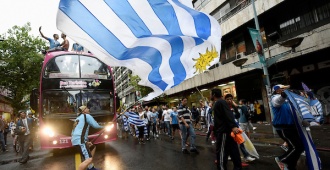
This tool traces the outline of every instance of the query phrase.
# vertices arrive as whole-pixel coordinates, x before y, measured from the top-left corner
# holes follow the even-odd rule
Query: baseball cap
[[[18,113],[22,113],[22,112],[26,113],[26,111],[24,110],[19,110]]]
[[[275,91],[279,89],[287,89],[291,87],[288,85],[276,84],[278,85],[273,86],[273,91]]]
[[[85,110],[87,107],[88,106],[83,106],[85,105],[79,107],[79,108],[81,112]]]

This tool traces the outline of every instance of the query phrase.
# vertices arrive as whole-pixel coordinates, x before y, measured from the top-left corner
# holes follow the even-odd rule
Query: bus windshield
[[[43,96],[43,115],[46,116],[53,117],[59,115],[63,116],[67,115],[69,116],[75,115],[79,112],[78,107],[82,105],[88,106],[90,107],[90,111],[92,115],[109,115],[113,109],[113,96],[110,91],[102,90],[103,91],[97,90],[99,91],[93,90],[68,90],[64,89],[62,90],[48,90],[44,91]]]
[[[101,62],[97,59],[92,57],[80,55],[63,55],[55,58],[50,61],[49,62],[45,68],[44,77],[47,78],[82,78],[101,79],[105,80],[108,79],[108,80],[112,78],[108,66]]]

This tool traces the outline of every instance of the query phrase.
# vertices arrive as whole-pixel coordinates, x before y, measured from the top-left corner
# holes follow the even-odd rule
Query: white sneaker
[[[253,158],[249,156],[245,158],[245,162],[250,162],[255,160],[255,158]]]
[[[256,130],[257,128],[258,127],[253,127],[253,130]]]
[[[214,144],[217,142],[213,141],[210,143]]]
[[[228,158],[229,162],[231,159],[231,157],[229,155]]]
[[[156,137],[158,138],[159,136],[157,133]]]

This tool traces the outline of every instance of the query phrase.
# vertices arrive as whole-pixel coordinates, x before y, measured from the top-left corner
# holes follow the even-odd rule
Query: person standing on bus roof
[[[68,51],[70,43],[69,44],[69,40],[66,39],[66,35],[63,33],[62,32],[61,37],[63,40],[63,41],[60,45],[64,51]]]
[[[84,161],[80,164],[78,169],[80,170],[84,170],[88,166],[87,170],[97,170],[94,166],[92,162],[93,160],[93,156],[95,153],[96,147],[90,142],[88,142],[88,135],[89,127],[91,126],[94,128],[100,129],[104,127],[102,125],[101,127],[89,113],[91,112],[87,106],[80,106],[79,109],[80,114],[78,116],[75,121],[74,126],[72,132],[72,137],[71,141],[73,146],[77,148],[84,159]]]
[[[55,39],[52,39],[48,37],[44,36],[45,35],[41,32],[41,28],[42,28],[40,25],[39,30],[39,31],[41,35],[44,39],[48,40],[50,44],[49,49],[52,49],[57,47],[60,46],[60,42],[58,42],[59,36],[58,34],[53,34],[53,38]]]
[[[72,51],[79,52],[83,52],[84,51],[84,47],[77,43],[73,43],[72,47]]]

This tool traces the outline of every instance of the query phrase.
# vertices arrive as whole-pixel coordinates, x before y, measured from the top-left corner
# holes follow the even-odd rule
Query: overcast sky
[[[38,29],[42,25],[42,31],[45,36],[50,37],[55,33],[60,35],[61,33],[56,27],[56,17],[58,8],[59,0],[0,0],[0,35],[6,33],[8,29],[12,28],[15,25],[22,26],[30,21],[32,30],[31,33],[35,36],[40,36]],[[70,38],[70,47],[73,42]],[[59,40],[62,42],[62,39]]]

